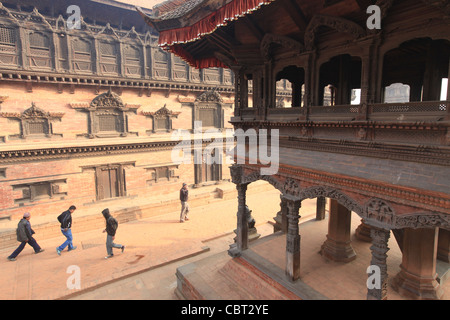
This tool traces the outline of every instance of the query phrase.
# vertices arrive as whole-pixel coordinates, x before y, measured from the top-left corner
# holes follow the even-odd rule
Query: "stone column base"
[[[402,270],[393,278],[391,285],[393,289],[403,296],[409,299],[422,300],[439,300],[443,298],[444,293],[441,287],[437,281],[437,276],[432,278],[420,278],[404,270],[402,266],[400,266]]]
[[[337,262],[348,262],[352,261],[356,258],[356,254],[351,245],[351,242],[337,242],[331,239],[327,235],[327,239],[322,246],[320,252],[321,255],[330,260]]]

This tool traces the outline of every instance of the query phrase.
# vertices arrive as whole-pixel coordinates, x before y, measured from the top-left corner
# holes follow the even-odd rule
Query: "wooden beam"
[[[247,27],[248,27],[252,34],[256,37],[258,41],[262,41],[262,40],[264,36],[264,32],[254,20],[253,18],[248,15],[242,19]]]
[[[283,3],[283,7],[288,15],[296,25],[301,33],[306,30],[308,23],[308,22],[302,10],[295,0],[283,0],[282,5]]]
[[[372,5],[372,1],[370,0],[355,0],[360,8],[361,10],[365,12],[370,5]]]

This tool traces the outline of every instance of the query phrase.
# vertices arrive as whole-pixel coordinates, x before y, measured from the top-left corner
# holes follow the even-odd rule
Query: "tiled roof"
[[[185,14],[190,11],[198,5],[205,1],[203,0],[169,0],[164,2],[153,7],[154,14],[158,19],[163,20],[175,19]]]

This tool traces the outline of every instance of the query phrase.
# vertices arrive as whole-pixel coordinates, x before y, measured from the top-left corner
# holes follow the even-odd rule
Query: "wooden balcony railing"
[[[423,102],[394,103],[384,104],[377,104],[369,105],[369,120],[391,120],[395,119],[397,120],[428,121],[439,121],[444,119],[448,114],[450,105],[450,101],[427,101]]]
[[[384,104],[370,104],[367,108],[367,115],[360,105],[319,106],[310,107],[307,109],[298,107],[292,108],[269,108],[267,111],[267,120],[280,121],[289,121],[298,120],[302,115],[305,120],[314,121],[351,121],[365,119],[373,121],[428,121],[432,122],[446,120],[450,120],[450,101],[427,101],[423,102],[392,103]],[[240,110],[241,118],[244,120],[256,119],[258,114],[258,108],[254,107]]]

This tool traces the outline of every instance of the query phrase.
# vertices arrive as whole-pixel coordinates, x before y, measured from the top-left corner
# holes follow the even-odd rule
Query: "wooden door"
[[[103,167],[96,170],[97,174],[97,200],[112,198],[120,196],[119,189],[118,172],[118,168]]]

